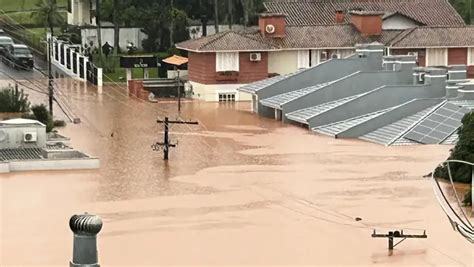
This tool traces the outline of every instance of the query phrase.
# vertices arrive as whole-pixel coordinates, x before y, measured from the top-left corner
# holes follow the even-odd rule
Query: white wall
[[[236,89],[246,85],[247,84],[214,84],[208,85],[195,82],[189,82],[191,85],[194,93],[193,98],[198,99],[205,101],[219,101],[219,93],[235,93],[236,97],[236,101],[251,101],[251,95],[246,93],[238,92]]]
[[[68,170],[91,169],[96,169],[100,168],[100,163],[99,159],[95,158],[89,158],[87,159],[78,159],[56,160],[44,160],[22,161],[15,161],[9,162],[9,169],[11,172],[16,171],[24,171],[47,170]]]
[[[198,26],[190,26],[188,27],[190,39],[196,39],[202,37],[202,26],[200,25]],[[215,34],[215,29],[214,25],[207,25],[207,34],[208,36],[214,34]],[[232,30],[236,31],[240,31],[244,29],[244,25],[232,25]],[[219,32],[221,32],[229,30],[229,25],[219,25]]]
[[[133,43],[138,49],[142,49],[142,41],[147,38],[147,35],[141,32],[140,28],[120,28],[120,41],[119,45],[121,49],[125,49],[129,41]],[[81,29],[82,41],[82,45],[86,44],[89,45],[90,41],[93,41],[96,48],[97,44],[97,29],[93,28]],[[114,46],[114,28],[102,28],[101,30],[102,40],[102,44],[105,44],[107,42],[112,46]]]
[[[415,22],[412,20],[406,17],[399,15],[394,15],[384,20],[382,25],[382,29],[387,30],[401,30],[413,28],[417,26]]]
[[[68,24],[81,26],[84,25],[95,25],[95,18],[92,18],[92,22],[90,16],[91,0],[69,0],[67,1],[72,1],[71,10],[72,12],[67,14],[67,20]],[[92,0],[92,8],[95,9],[95,2],[96,1]]]
[[[295,49],[291,51],[287,51],[269,52],[268,55],[268,73],[277,73],[281,75],[291,73],[297,70],[298,53]]]
[[[8,137],[2,142],[0,142],[0,149],[9,148],[35,147],[42,147],[46,145],[46,128],[43,126],[38,126],[12,127],[6,126],[8,127],[1,127],[0,130],[4,132]],[[29,132],[37,133],[37,142],[31,143],[24,143],[23,141],[24,133]]]

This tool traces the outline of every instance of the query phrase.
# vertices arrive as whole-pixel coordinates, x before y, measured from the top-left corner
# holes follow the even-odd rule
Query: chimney
[[[259,29],[262,35],[266,37],[277,38],[282,38],[286,36],[286,23],[285,18],[287,17],[283,14],[277,13],[262,13],[259,17]]]
[[[201,17],[202,29],[202,34],[203,38],[205,36],[207,36],[207,21],[208,23],[207,17],[206,15],[202,15]]]
[[[335,14],[335,23],[339,24],[344,22],[344,12],[341,10],[337,10]]]
[[[351,22],[357,29],[361,33],[365,36],[377,36],[381,35],[382,31],[382,17],[385,12],[373,11],[364,11],[350,11],[351,17]]]

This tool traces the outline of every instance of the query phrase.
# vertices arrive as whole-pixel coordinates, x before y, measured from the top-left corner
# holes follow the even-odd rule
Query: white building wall
[[[247,84],[216,84],[208,85],[190,81],[191,86],[194,94],[193,98],[205,101],[215,102],[219,101],[219,93],[226,94],[235,94],[235,101],[250,101],[252,97],[248,94],[236,91],[238,87],[239,88]]]
[[[71,9],[71,13],[67,13],[67,20],[68,24],[81,26],[86,25],[95,25],[95,18],[91,18],[91,1],[92,1],[92,9],[95,9],[95,1],[93,0],[69,0],[67,1],[72,1]]]
[[[287,51],[269,52],[268,55],[268,73],[277,73],[281,75],[291,73],[297,70],[298,56],[298,50]]]
[[[6,136],[6,139],[0,142],[0,149],[11,148],[35,147],[44,147],[46,144],[46,128],[43,126],[25,126],[23,127],[20,126],[16,127],[1,127],[0,130],[4,132]],[[28,132],[37,133],[37,142],[27,143],[23,142],[24,134],[24,133]]]
[[[412,20],[406,17],[399,15],[395,15],[383,20],[382,29],[387,30],[401,30],[413,28],[417,26],[417,24]]]
[[[120,28],[120,41],[119,45],[121,49],[126,49],[128,42],[132,42],[138,49],[142,49],[142,41],[147,38],[147,35],[141,32],[140,28]],[[82,42],[83,46],[85,44],[89,45],[90,41],[93,41],[95,48],[98,42],[97,37],[97,29],[93,28],[85,28],[81,30]],[[112,46],[114,46],[114,28],[102,28],[101,30],[102,40],[102,44],[105,44],[107,42]]]

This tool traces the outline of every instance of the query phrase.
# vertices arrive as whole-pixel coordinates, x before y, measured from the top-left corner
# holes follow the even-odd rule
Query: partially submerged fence
[[[83,54],[83,48],[79,45],[70,44],[53,36],[52,41],[52,53],[51,57],[52,59],[52,63],[61,70],[70,76],[76,79],[84,81],[88,81],[98,86],[103,86],[103,72],[102,68],[98,68],[91,62],[90,62],[88,57]],[[50,36],[48,33],[48,40]]]

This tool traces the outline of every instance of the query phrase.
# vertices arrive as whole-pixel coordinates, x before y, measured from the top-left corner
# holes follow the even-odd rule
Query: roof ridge
[[[401,41],[414,31],[416,31],[414,30],[420,27],[413,27],[415,28],[406,29],[408,30],[403,31],[398,35],[390,41],[390,46],[394,46],[397,43]]]
[[[235,32],[235,33],[240,35],[246,38],[259,42],[269,45],[276,48],[281,48],[281,47],[276,45],[272,43],[267,41],[265,38],[261,40],[258,39],[251,36],[248,36],[248,35],[241,32]],[[258,31],[257,34],[259,33]]]

